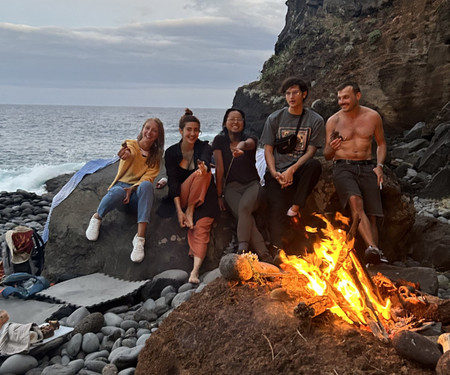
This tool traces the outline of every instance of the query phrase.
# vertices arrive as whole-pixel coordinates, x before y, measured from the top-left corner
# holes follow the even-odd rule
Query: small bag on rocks
[[[43,276],[39,276],[31,275],[27,273],[19,272],[21,273],[14,273],[7,276],[0,283],[6,287],[1,290],[1,295],[6,299],[12,295],[23,299],[27,299],[31,297],[35,294],[49,287],[50,283]]]
[[[18,226],[13,229],[6,232],[5,237],[5,242],[3,243],[2,256],[4,273],[6,276],[13,273],[22,272],[28,273],[34,275],[40,275],[43,269],[44,263],[44,256],[45,244],[41,236],[33,229],[26,226]]]

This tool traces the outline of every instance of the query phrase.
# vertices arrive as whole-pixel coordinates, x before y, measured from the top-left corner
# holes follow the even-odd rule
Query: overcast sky
[[[286,6],[283,0],[49,0],[0,0],[0,104],[47,104],[194,107],[224,108],[230,106],[237,87],[258,79],[263,64],[273,53],[277,37],[285,23]]]

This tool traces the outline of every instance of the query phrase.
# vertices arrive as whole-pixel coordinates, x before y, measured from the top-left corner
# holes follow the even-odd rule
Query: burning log
[[[309,318],[312,319],[319,315],[323,313],[333,305],[333,304],[329,298],[320,296],[316,296],[311,298],[307,301],[301,301],[294,309],[294,314],[297,318],[301,319],[305,319]]]

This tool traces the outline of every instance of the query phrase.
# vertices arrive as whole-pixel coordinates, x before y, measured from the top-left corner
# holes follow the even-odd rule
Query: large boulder
[[[407,247],[409,250],[409,254],[414,260],[418,261],[424,266],[436,268],[437,270],[444,271],[450,270],[450,233],[449,226],[432,217],[422,216],[418,216],[409,236],[407,243]]]
[[[192,259],[188,255],[188,248],[185,229],[179,227],[176,217],[168,218],[161,218],[155,212],[162,199],[167,193],[167,188],[155,191],[155,199],[152,212],[152,218],[147,230],[144,261],[138,265],[129,259],[132,248],[132,240],[137,230],[136,217],[132,214],[128,214],[115,210],[109,213],[103,220],[98,240],[94,242],[88,241],[85,236],[85,231],[91,218],[117,171],[117,162],[91,175],[86,175],[73,192],[53,210],[49,226],[49,237],[46,249],[45,275],[52,280],[100,272],[116,277],[131,280],[139,280],[148,279],[165,270],[174,268],[188,271],[192,270]],[[204,262],[203,270],[216,269],[222,250],[229,244],[229,228],[224,228],[225,220],[219,220],[214,224],[213,235],[208,248],[208,254]]]
[[[421,158],[418,164],[418,171],[424,171],[428,173],[435,173],[443,166],[449,165],[450,161],[450,122],[439,124],[439,126],[436,129],[433,137],[430,144],[425,153]]]
[[[112,276],[130,280],[149,279],[160,272],[170,269],[192,270],[192,260],[188,255],[188,248],[185,229],[179,227],[176,217],[161,218],[155,212],[162,199],[167,193],[167,188],[156,190],[152,216],[147,232],[145,248],[145,257],[142,263],[136,264],[130,261],[131,243],[137,229],[135,216],[117,211],[110,212],[103,220],[99,238],[95,243],[85,239],[85,231],[90,218],[95,211],[109,184],[113,179],[118,165],[113,164],[91,175],[85,176],[75,190],[61,203],[53,209],[49,229],[49,238],[46,249],[45,275],[52,280],[98,272],[102,272]],[[386,255],[392,260],[404,258],[407,250],[403,247],[407,236],[413,225],[415,212],[412,200],[401,194],[399,185],[393,173],[387,170],[382,195],[385,217],[380,232],[380,243]],[[322,158],[323,174],[307,203],[307,212],[333,213],[342,210],[337,199],[331,176],[331,164]],[[202,271],[207,271],[217,267],[223,251],[230,243],[235,222],[228,213],[222,213],[221,218],[215,222]],[[269,207],[262,205],[262,209],[257,212],[256,222],[260,224],[263,235],[267,233],[263,228]]]

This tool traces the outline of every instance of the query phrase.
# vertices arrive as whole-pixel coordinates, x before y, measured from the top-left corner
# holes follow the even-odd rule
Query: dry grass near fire
[[[370,333],[344,322],[330,313],[325,313],[309,322],[300,320],[292,314],[297,302],[281,302],[270,297],[270,290],[274,289],[275,285],[237,284],[230,283],[219,278],[178,308],[163,322],[159,330],[150,337],[140,355],[136,374],[206,375],[215,374],[245,375],[258,374],[303,374],[313,375],[402,374],[419,375],[435,373],[400,357],[390,344],[384,344]]]

